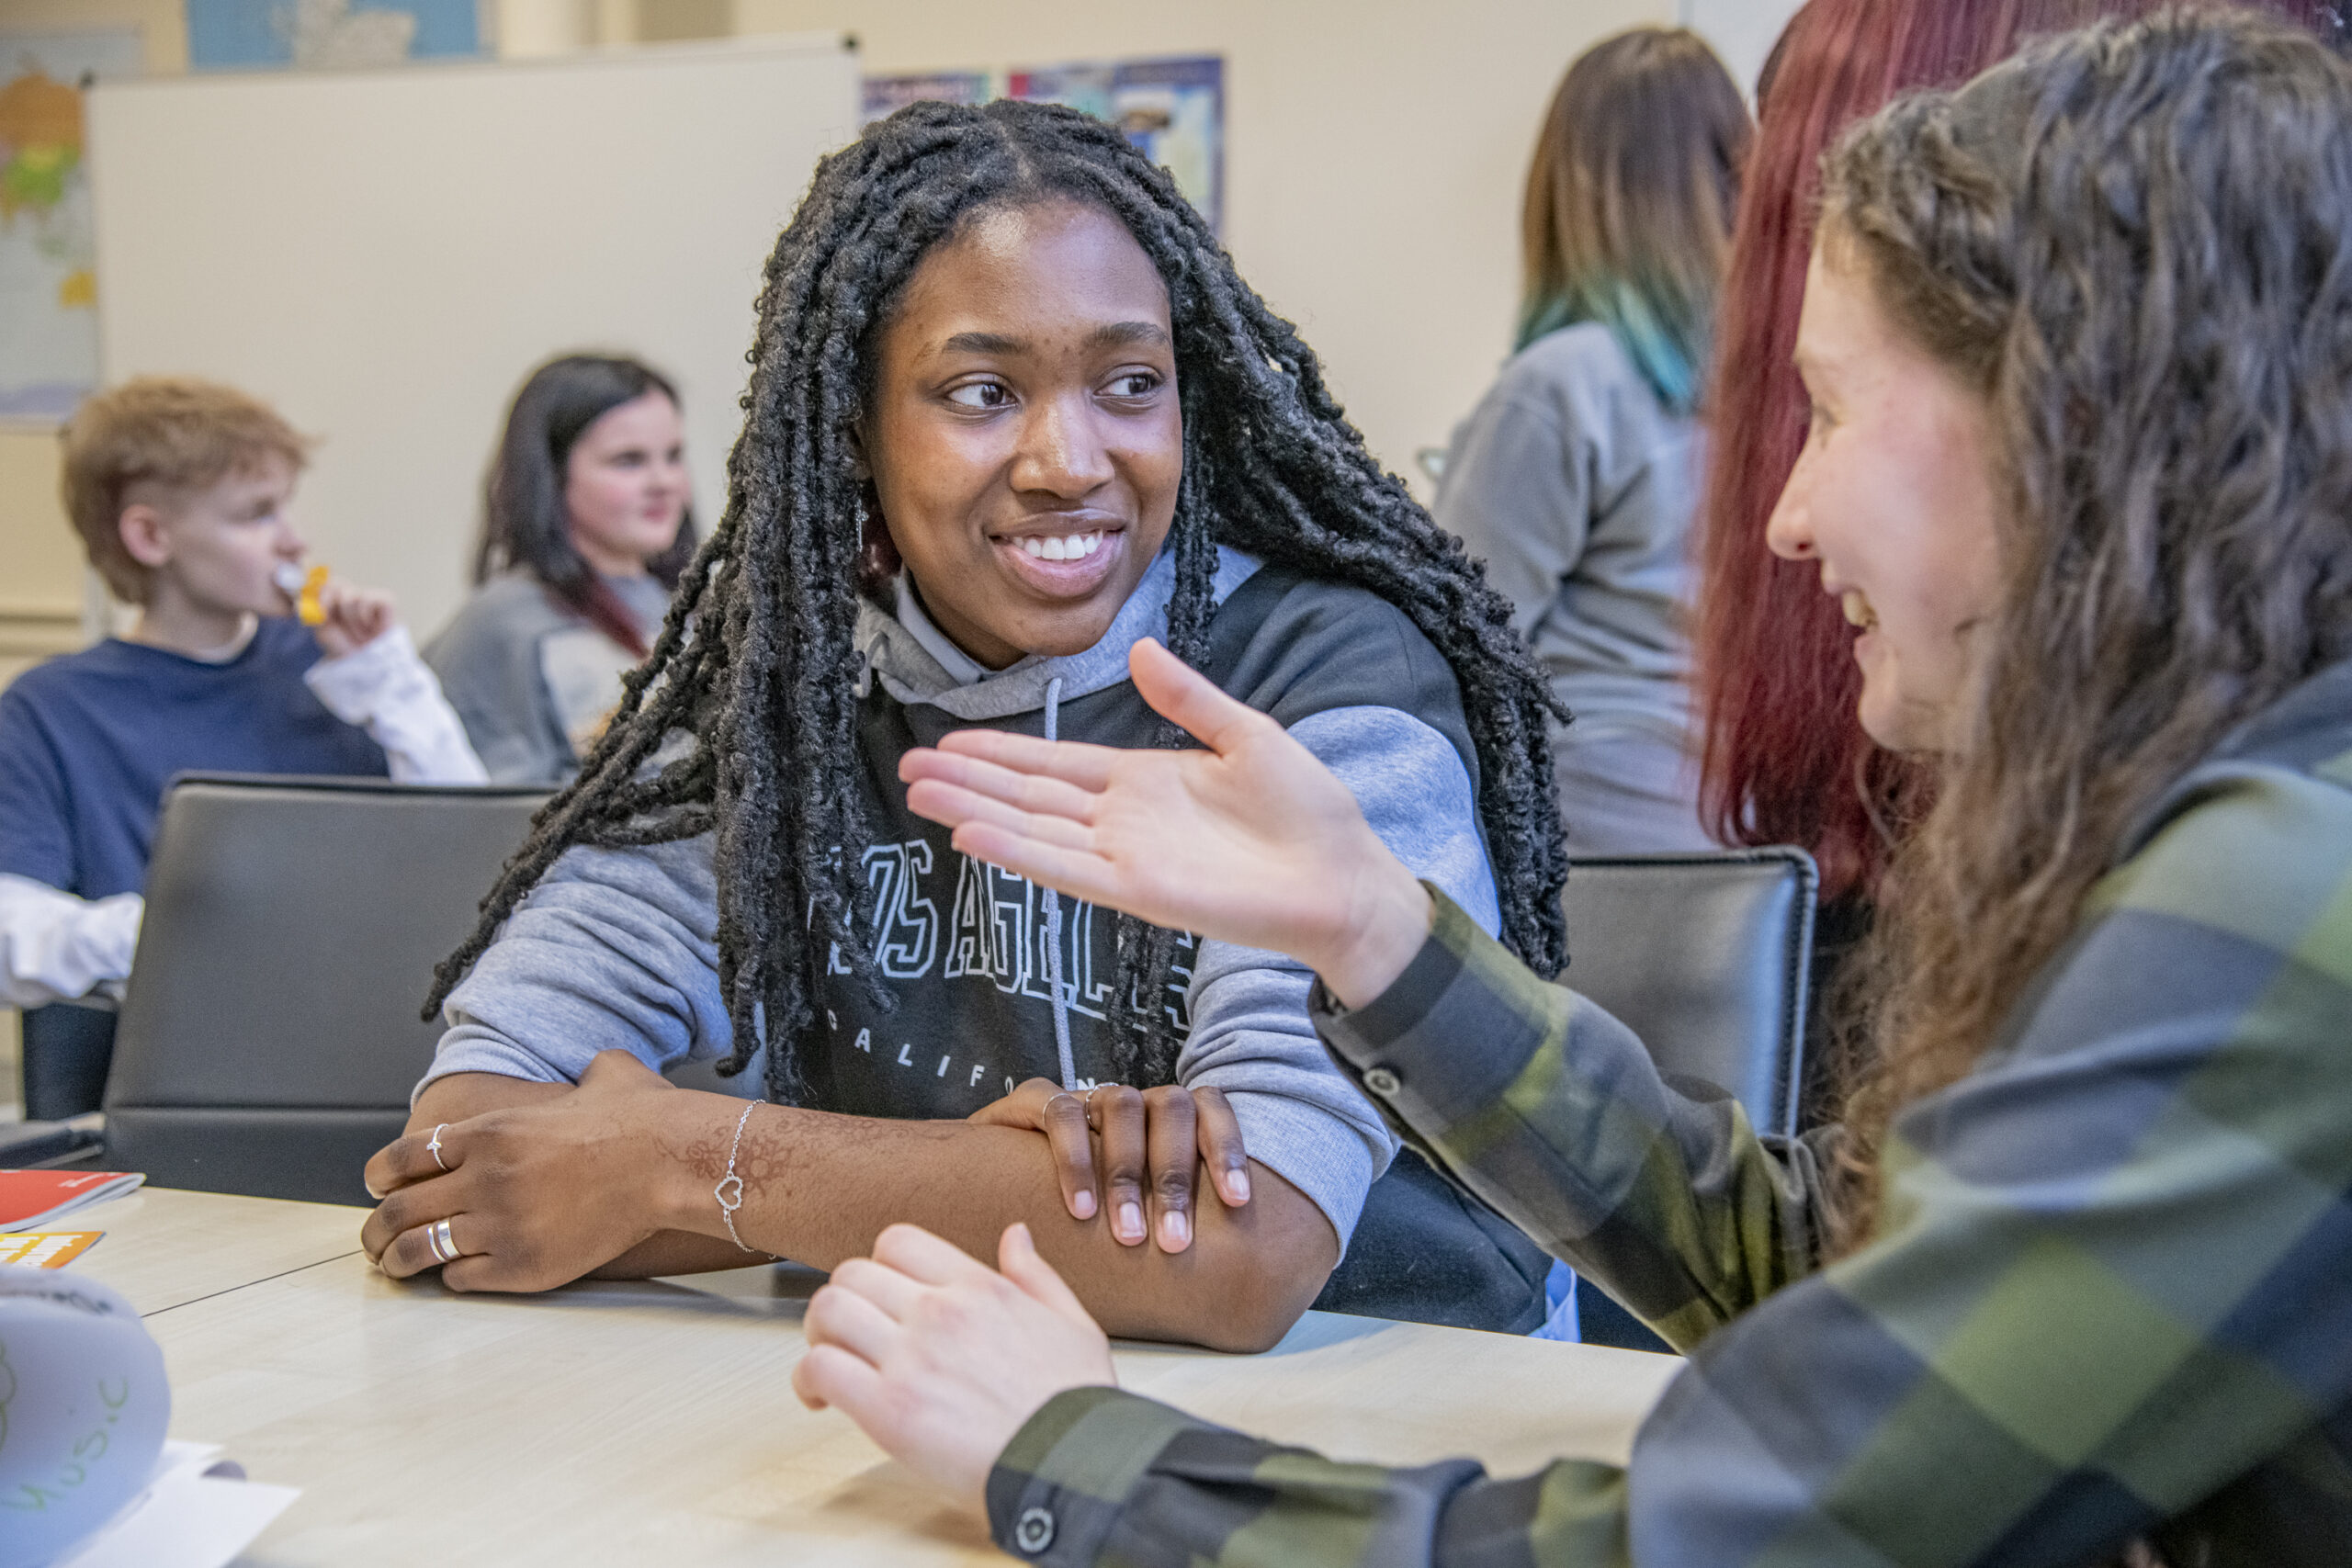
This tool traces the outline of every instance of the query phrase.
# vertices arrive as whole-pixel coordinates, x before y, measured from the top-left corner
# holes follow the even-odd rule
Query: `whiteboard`
[[[1736,82],[1753,97],[1758,76],[1781,32],[1803,4],[1803,0],[1679,0],[1679,21],[1704,35],[1724,62]]]
[[[91,94],[89,124],[103,373],[109,383],[142,373],[189,373],[226,381],[266,399],[320,444],[294,502],[296,525],[340,578],[392,590],[421,642],[454,614],[468,587],[483,479],[508,401],[530,367],[555,353],[596,348],[639,355],[674,378],[684,401],[696,514],[707,535],[723,504],[724,457],[738,430],[760,269],[822,154],[858,132],[857,56],[829,36],[752,44],[659,48],[544,62],[105,83]]]

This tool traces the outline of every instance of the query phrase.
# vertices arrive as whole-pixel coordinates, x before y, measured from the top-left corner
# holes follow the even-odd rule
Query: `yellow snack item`
[[[329,569],[323,565],[315,565],[311,568],[297,599],[297,615],[302,626],[314,627],[322,624],[327,617],[319,594],[330,577]]]
[[[290,561],[278,567],[273,574],[273,581],[279,590],[294,600],[298,618],[303,626],[314,627],[324,623],[326,614],[319,594],[331,575],[325,565],[313,565],[307,572]]]

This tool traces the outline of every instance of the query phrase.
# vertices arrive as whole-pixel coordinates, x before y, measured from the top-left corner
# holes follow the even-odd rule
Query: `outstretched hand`
[[[809,1348],[793,1371],[794,1392],[812,1410],[835,1405],[852,1417],[885,1450],[970,1505],[980,1506],[989,1472],[1020,1428],[1054,1395],[1070,1388],[1116,1383],[1106,1337],[1060,1277],[1035,1252],[1026,1225],[1014,1224],[1000,1240],[1000,1273],[914,1224],[899,1224],[882,1232],[871,1258],[844,1261],[809,1303],[804,1325]]]
[[[1131,675],[1148,704],[1201,740],[1206,750],[1118,750],[981,730],[956,732],[900,760],[911,810],[953,828],[955,848],[1067,894],[1220,941],[1286,953],[1315,969],[1342,1003],[1358,1007],[1378,996],[1403,970],[1427,937],[1431,912],[1426,891],[1370,829],[1347,788],[1272,718],[1235,701],[1148,638],[1131,650]]]

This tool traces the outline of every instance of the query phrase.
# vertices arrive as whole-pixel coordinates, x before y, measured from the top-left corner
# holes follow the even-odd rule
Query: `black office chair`
[[[1668,1079],[1712,1086],[1736,1098],[1759,1134],[1792,1134],[1797,1127],[1817,874],[1812,857],[1797,848],[1573,860],[1564,901],[1571,961],[1561,979],[1623,1021],[1642,1039]],[[1667,1348],[1641,1324],[1587,1281],[1579,1280],[1578,1305],[1587,1341],[1651,1349]]]
[[[1561,979],[1626,1023],[1647,1044],[1663,1073],[1715,1085],[1739,1099],[1758,1132],[1789,1134],[1796,1128],[1818,871],[1809,854],[1797,848],[1769,848],[1719,852],[1578,859],[1572,862],[1564,903],[1571,959]]]
[[[117,1019],[111,1003],[60,1002],[27,1010],[20,1015],[22,1050],[20,1069],[25,1115],[30,1119],[60,1122],[96,1111],[101,1104]]]
[[[162,1186],[320,1201],[368,1203],[361,1173],[368,1156],[403,1130],[410,1093],[430,1062],[441,1028],[418,1018],[435,964],[464,939],[503,863],[521,842],[545,790],[401,785],[373,781],[189,774],[175,781],[166,797],[149,873],[146,916],[119,1025],[105,1097],[107,1163]]]

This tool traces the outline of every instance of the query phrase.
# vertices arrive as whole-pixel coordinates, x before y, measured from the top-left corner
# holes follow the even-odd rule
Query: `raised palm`
[[[1216,940],[1287,953],[1319,971],[1336,988],[1369,938],[1409,915],[1418,931],[1427,930],[1427,896],[1373,833],[1346,787],[1272,719],[1235,701],[1148,639],[1131,653],[1134,682],[1149,705],[1202,741],[1206,750],[1121,750],[982,731],[957,732],[901,760],[911,810],[953,828],[956,848],[1068,894]]]

